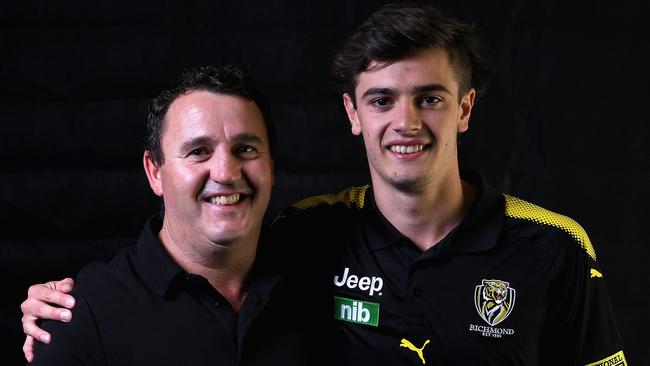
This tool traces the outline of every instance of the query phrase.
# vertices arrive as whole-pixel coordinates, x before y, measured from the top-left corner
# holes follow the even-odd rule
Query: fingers
[[[65,278],[65,279],[58,281],[51,281],[45,284],[46,286],[64,293],[68,293],[73,289],[74,285],[74,280],[71,278]]]
[[[34,338],[30,336],[27,336],[23,345],[22,351],[23,349],[24,356],[28,363],[31,363],[33,359],[33,346]]]
[[[21,309],[23,313],[22,322],[24,333],[28,336],[25,342],[23,351],[27,359],[32,352],[34,339],[46,344],[50,342],[51,338],[50,334],[39,327],[37,323],[38,319],[49,319],[69,322],[72,318],[72,312],[66,308],[71,308],[75,305],[75,298],[60,291],[66,290],[70,292],[75,282],[70,278],[59,281],[49,282],[45,284],[31,285],[28,291],[28,297],[21,305]],[[54,306],[64,306],[65,308],[59,308]]]
[[[28,290],[28,299],[23,304],[27,303],[30,307],[27,309],[23,309],[23,313],[39,316],[32,312],[41,307],[46,303],[62,306],[68,308],[74,307],[75,303],[75,298],[61,291],[66,290],[68,292],[72,290],[73,282],[72,278],[59,281],[51,282],[44,284],[31,285]]]
[[[39,318],[35,316],[29,315],[23,315],[22,320],[23,332],[28,336],[30,336],[38,340],[43,343],[48,344],[51,338],[49,333],[40,328],[36,323]]]

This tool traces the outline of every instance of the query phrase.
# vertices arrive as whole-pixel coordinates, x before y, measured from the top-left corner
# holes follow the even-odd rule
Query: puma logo
[[[422,361],[423,364],[426,364],[426,362],[423,355],[423,350],[430,341],[430,340],[427,339],[424,343],[422,347],[420,348],[415,347],[410,341],[404,338],[403,338],[400,343],[400,347],[405,347],[412,351],[416,352]]]
[[[591,278],[598,277],[603,277],[602,273],[598,271],[597,270],[592,268],[591,270],[590,268],[590,276]]]

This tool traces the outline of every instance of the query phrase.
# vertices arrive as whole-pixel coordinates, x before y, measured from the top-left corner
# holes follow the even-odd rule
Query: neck
[[[468,183],[461,180],[458,171],[446,179],[428,183],[426,188],[416,193],[398,190],[393,187],[386,187],[381,185],[374,187],[374,196],[378,209],[397,230],[412,241],[420,250],[425,251],[439,242],[460,223],[473,202],[476,195],[476,189]]]
[[[163,245],[174,260],[186,272],[202,276],[226,299],[234,310],[238,313],[245,298],[248,290],[247,281],[254,262],[259,234],[253,238],[247,238],[225,244],[221,244],[208,241],[202,243],[197,240],[190,242],[180,240],[178,235],[174,235],[174,231],[163,221],[163,227],[159,233],[159,237]]]

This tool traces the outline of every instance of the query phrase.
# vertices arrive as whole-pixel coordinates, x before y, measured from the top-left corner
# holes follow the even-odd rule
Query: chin
[[[423,176],[418,177],[403,177],[399,179],[392,179],[392,185],[398,190],[407,193],[421,193],[425,191],[427,185],[428,179]]]
[[[232,223],[235,225],[221,225],[221,227],[214,227],[208,228],[205,232],[208,239],[213,242],[219,244],[226,244],[230,243],[235,242],[242,239],[246,236],[247,228],[242,227],[241,223]]]
[[[243,235],[239,235],[234,233],[221,233],[215,234],[208,235],[208,239],[213,243],[223,246],[228,246],[239,241],[243,238]]]

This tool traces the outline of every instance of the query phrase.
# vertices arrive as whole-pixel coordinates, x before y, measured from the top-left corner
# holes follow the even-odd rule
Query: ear
[[[351,130],[352,134],[357,135],[357,136],[361,134],[361,126],[359,122],[357,110],[354,105],[352,98],[348,93],[343,93],[343,103],[349,120],[351,125]]]
[[[476,93],[475,88],[470,88],[466,94],[463,97],[460,104],[460,115],[459,115],[457,132],[460,133],[464,132],[468,130],[469,121],[472,109],[474,104]]]
[[[163,195],[163,190],[161,180],[161,168],[154,162],[149,150],[145,150],[143,157],[143,164],[146,175],[152,190],[157,196],[162,197]]]

